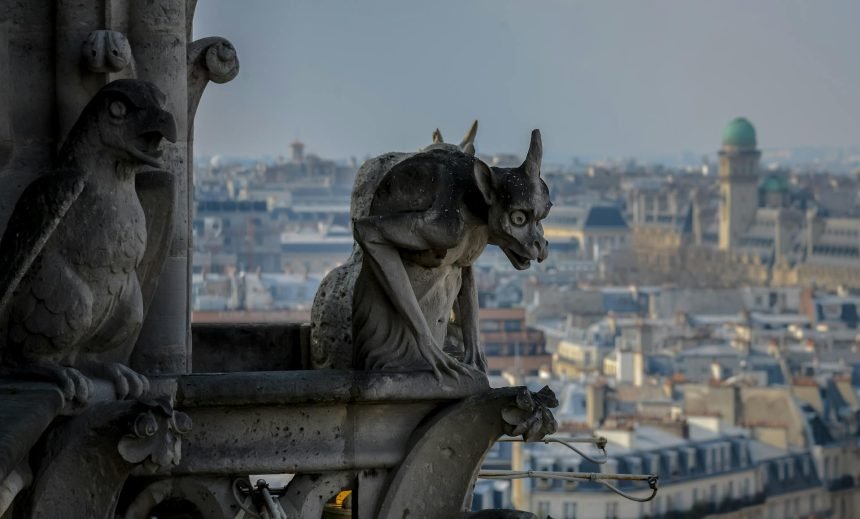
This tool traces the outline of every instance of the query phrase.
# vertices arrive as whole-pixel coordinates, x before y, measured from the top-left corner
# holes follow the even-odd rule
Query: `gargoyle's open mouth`
[[[133,148],[129,151],[134,157],[142,162],[154,167],[161,167],[160,158],[163,152],[160,146],[163,136],[160,131],[154,130],[141,133],[134,139]]]
[[[518,270],[524,270],[529,268],[532,258],[525,256],[519,254],[508,248],[501,247],[503,251],[510,261],[514,267]]]

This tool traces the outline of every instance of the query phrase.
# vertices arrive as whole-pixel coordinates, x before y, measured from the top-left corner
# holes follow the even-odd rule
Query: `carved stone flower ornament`
[[[505,432],[510,436],[522,436],[525,442],[540,441],[545,436],[557,431],[557,423],[549,409],[557,407],[559,403],[550,387],[546,386],[536,393],[532,392],[524,387],[519,390],[513,404],[506,407],[502,410],[502,416],[505,423]]]
[[[148,408],[137,415],[131,424],[131,432],[122,437],[118,446],[118,450],[123,459],[131,463],[142,463],[151,469],[179,464],[181,457],[181,440],[180,436],[185,434],[191,430],[191,419],[187,414],[174,410],[170,402],[163,400],[143,402]]]

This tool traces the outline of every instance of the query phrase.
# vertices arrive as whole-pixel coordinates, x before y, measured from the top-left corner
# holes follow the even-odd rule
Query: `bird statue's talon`
[[[87,372],[97,378],[102,378],[111,382],[115,389],[115,395],[118,400],[123,400],[127,399],[131,400],[139,398],[147,392],[149,387],[149,383],[147,379],[133,370],[122,364],[118,363],[94,363],[87,366]]]

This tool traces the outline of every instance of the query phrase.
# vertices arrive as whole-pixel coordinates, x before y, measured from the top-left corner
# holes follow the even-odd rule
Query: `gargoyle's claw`
[[[136,399],[143,395],[149,389],[149,381],[145,376],[141,375],[122,364],[115,363],[106,366],[110,378],[114,384],[116,391],[116,395],[118,399]]]
[[[73,402],[81,406],[87,402],[94,391],[92,381],[78,370],[74,368],[60,365],[51,361],[38,360],[12,367],[10,373],[15,376],[50,381],[57,384],[66,402]]]
[[[114,385],[116,398],[120,400],[127,399],[137,399],[146,393],[149,388],[149,382],[145,376],[139,374],[130,368],[120,363],[108,363],[92,362],[81,367],[94,377],[109,380]]]
[[[76,369],[67,367],[58,369],[57,377],[63,392],[64,396],[67,401],[73,401],[79,404],[85,404],[88,400],[93,391],[92,381]]]

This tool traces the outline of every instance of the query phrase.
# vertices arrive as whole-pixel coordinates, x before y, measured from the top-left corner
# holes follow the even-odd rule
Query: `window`
[[[504,320],[504,331],[509,332],[517,332],[522,331],[522,322],[518,320]]]
[[[565,502],[563,509],[563,519],[576,519],[577,509],[577,503],[573,502]]]
[[[552,480],[548,478],[537,478],[535,483],[535,487],[539,489],[549,489],[552,485]],[[548,472],[553,471],[553,467],[551,463],[547,465],[538,466],[538,470],[544,472]]]
[[[481,319],[480,322],[480,331],[485,332],[496,332],[500,330],[500,324],[497,320]]]
[[[668,452],[669,469],[669,473],[668,475],[670,478],[678,475],[678,452]]]
[[[660,465],[659,463],[660,457],[657,453],[651,456],[650,463],[650,473],[660,475]]]
[[[577,486],[577,481],[573,480],[561,480],[563,481],[562,485],[564,490],[571,491],[575,490]],[[571,465],[566,468],[566,472],[575,472],[577,467],[572,465]],[[566,503],[565,507],[569,504],[573,505],[573,509],[575,514],[576,507],[576,503]]]
[[[694,488],[693,490],[692,497],[693,504],[694,506],[698,503],[699,499],[698,488]]]
[[[550,512],[550,501],[538,501],[538,509],[537,514],[540,519],[545,519],[549,516]]]
[[[618,502],[611,502],[606,504],[606,515],[607,519],[616,519],[618,516]]]

